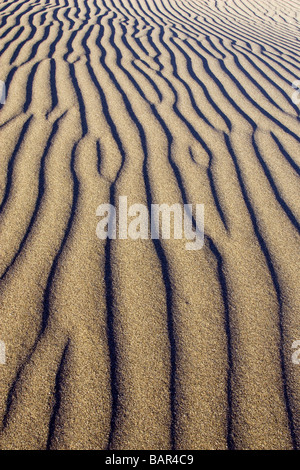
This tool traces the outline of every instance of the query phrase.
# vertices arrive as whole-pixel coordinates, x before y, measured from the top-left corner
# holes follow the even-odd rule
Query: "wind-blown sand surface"
[[[299,108],[292,100],[292,82],[299,78],[299,50],[300,0],[1,0],[0,5],[0,79],[6,83],[8,97],[0,112],[0,339],[6,346],[6,364],[0,365],[0,449],[300,449],[300,365],[292,364],[293,342],[300,340],[299,239]],[[205,204],[205,246],[200,251],[185,250],[185,240],[98,240],[96,209],[102,202],[116,204],[120,195],[128,195],[128,203]]]

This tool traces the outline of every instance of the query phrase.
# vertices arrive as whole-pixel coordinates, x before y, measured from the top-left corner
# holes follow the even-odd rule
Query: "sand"
[[[299,52],[300,0],[1,0],[0,5],[0,79],[6,83],[7,98],[0,111],[0,329],[1,352],[0,377],[0,449],[292,449],[300,448],[300,366],[292,361],[293,343],[300,340],[299,173],[300,158],[299,105],[293,98],[292,82],[300,78]],[[129,204],[205,204],[205,245],[200,251],[185,250],[185,240],[98,240],[96,209],[102,203],[114,204],[125,194]]]

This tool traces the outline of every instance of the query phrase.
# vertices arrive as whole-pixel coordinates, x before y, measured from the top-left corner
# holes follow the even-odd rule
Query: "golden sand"
[[[1,0],[0,5],[0,79],[7,84],[7,100],[0,110],[0,339],[5,348],[5,364],[0,364],[0,449],[300,449],[300,365],[292,363],[293,342],[300,340],[299,173],[299,105],[292,100],[294,80],[300,79],[299,58],[300,0]],[[184,240],[98,240],[96,209],[101,203],[115,203],[121,195],[128,195],[128,203],[205,204],[205,246],[199,251],[186,251]]]

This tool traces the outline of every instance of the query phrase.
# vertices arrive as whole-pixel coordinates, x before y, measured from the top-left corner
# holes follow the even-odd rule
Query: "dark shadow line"
[[[28,110],[32,100],[32,95],[34,78],[38,67],[40,63],[41,62],[37,62],[32,68],[29,75],[28,76],[26,88],[26,97],[25,102],[23,107],[23,111],[25,114]]]
[[[298,232],[300,232],[300,225],[292,211],[287,204],[280,194],[280,193],[277,187],[269,169],[262,156],[259,150],[259,148],[255,140],[255,136],[253,133],[252,138],[252,143],[256,156],[262,167],[265,175],[273,191],[274,195],[276,199],[287,216],[291,222]]]
[[[300,174],[300,168],[285,149],[282,144],[279,140],[274,134],[275,133],[271,132],[271,135],[273,139],[277,145],[282,154],[291,166],[296,172],[299,176]]]
[[[12,178],[14,165],[16,157],[24,140],[26,134],[33,116],[30,116],[26,121],[22,128],[21,132],[16,145],[10,159],[8,163],[7,173],[7,177],[6,186],[4,194],[2,201],[0,205],[0,214],[1,214],[8,199],[10,192],[12,184]]]
[[[61,385],[64,367],[69,347],[70,340],[68,339],[63,351],[62,357],[58,367],[55,379],[54,398],[54,404],[52,410],[52,414],[49,423],[49,429],[46,447],[46,450],[50,450],[54,434],[58,415],[60,410],[62,393],[61,392]]]
[[[227,378],[227,445],[229,450],[235,450],[235,445],[233,435],[233,428],[232,405],[232,373],[233,369],[232,346],[232,341],[229,303],[228,296],[228,291],[226,281],[226,277],[224,273],[223,262],[222,256],[211,238],[207,237],[209,242],[209,246],[211,251],[215,257],[217,262],[217,267],[219,283],[221,290],[223,302],[224,310],[224,315],[225,329],[227,341],[227,359],[228,363]]]

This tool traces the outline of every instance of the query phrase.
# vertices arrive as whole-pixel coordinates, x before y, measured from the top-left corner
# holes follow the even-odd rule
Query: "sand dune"
[[[300,366],[292,362],[293,342],[300,340],[299,175],[300,157],[299,106],[292,101],[292,83],[300,77],[299,52],[300,0],[1,0],[0,5],[0,79],[6,84],[7,98],[0,110],[0,342],[5,345],[5,364],[0,364],[0,449],[300,449]],[[128,196],[128,204],[205,204],[205,246],[197,251],[185,250],[185,240],[98,240],[96,209],[102,203],[116,204],[121,195]]]

